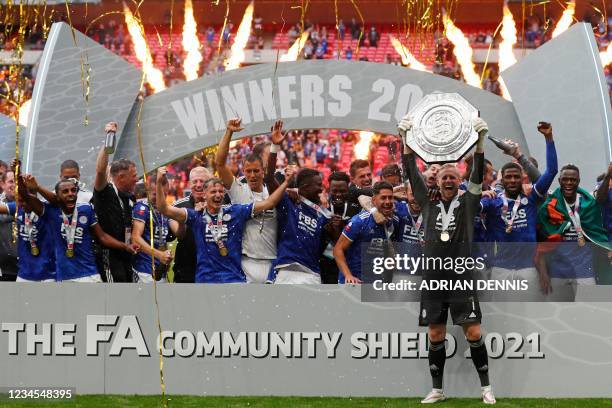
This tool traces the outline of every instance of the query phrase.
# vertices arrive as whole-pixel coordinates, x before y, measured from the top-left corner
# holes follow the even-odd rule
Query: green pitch
[[[274,408],[301,407],[306,408],[364,408],[368,407],[383,408],[400,408],[422,406],[419,399],[411,398],[327,398],[305,397],[206,397],[184,396],[169,396],[168,401],[168,407],[212,407],[216,408],[220,407],[239,408],[237,407]],[[55,402],[29,401],[0,401],[0,407],[36,407],[49,406],[61,408],[107,408],[111,407],[132,408],[140,408],[163,407],[160,396],[111,396],[93,395],[91,396],[78,396],[72,401]],[[612,399],[537,399],[499,398],[496,406],[502,408],[539,408],[612,407]],[[479,399],[451,399],[438,404],[441,408],[460,407],[486,407]]]

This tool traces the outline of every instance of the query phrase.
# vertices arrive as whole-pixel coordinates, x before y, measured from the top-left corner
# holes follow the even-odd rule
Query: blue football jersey
[[[276,266],[296,263],[304,266],[316,273],[320,273],[319,265],[320,247],[320,242],[323,228],[328,220],[324,216],[314,209],[302,203],[295,204],[285,192],[283,197],[277,206],[278,221],[279,229],[279,241],[277,251],[277,258],[273,265]]]
[[[228,283],[245,282],[246,279],[241,267],[242,241],[244,226],[251,217],[254,203],[245,204],[223,205],[222,225],[218,225],[218,215],[209,214],[208,211],[198,212],[192,209],[185,209],[187,213],[187,224],[193,232],[197,253],[197,258],[195,283]],[[219,234],[228,252],[226,256],[221,256],[214,234]],[[210,227],[205,217],[207,213],[213,223]]]
[[[363,251],[367,250],[367,257],[384,257],[385,242],[388,238],[384,225],[377,224],[372,214],[368,211],[363,211],[353,217],[343,230],[342,234],[352,242],[345,255],[351,274],[358,278],[362,277],[362,259]],[[398,218],[394,216],[394,220],[390,221],[386,227],[391,236],[399,225]],[[345,279],[343,274],[339,273],[339,283],[344,283]],[[372,264],[363,266],[367,267],[372,267]]]
[[[577,242],[578,240],[578,235],[573,223],[569,223],[567,228],[563,233],[562,238],[562,242],[548,257],[548,273],[551,278],[566,278],[571,279],[590,278],[594,278],[593,263],[593,255],[591,245],[579,246]]]
[[[56,272],[58,281],[80,278],[98,274],[95,259],[92,242],[92,236],[90,228],[98,222],[96,215],[92,207],[89,203],[77,203],[77,221],[74,239],[74,254],[71,258],[66,255],[67,244],[66,231],[63,221],[62,210],[57,206],[46,203],[44,205],[44,211],[48,213],[48,222],[53,231],[55,247],[56,265]],[[67,215],[68,223],[71,225],[73,214]]]
[[[518,269],[530,267],[534,267],[533,259],[535,254],[536,240],[537,212],[538,207],[536,194],[533,189],[531,194],[527,196],[521,194],[517,199],[520,203],[513,222],[511,232],[506,232],[506,223],[512,218],[512,210],[516,201],[512,199],[507,199],[508,205],[507,212],[503,212],[504,200],[504,193],[493,199],[486,198],[481,200],[483,211],[486,215],[487,223],[490,227],[492,239],[497,243],[497,251],[493,261],[493,265],[508,269]]]
[[[18,235],[18,277],[24,279],[34,281],[40,281],[52,279],[56,280],[55,263],[55,249],[52,230],[47,224],[48,212],[43,210],[43,214],[39,216],[32,212],[27,215],[31,222],[31,231],[28,231],[25,221],[26,214],[23,208],[19,207],[17,219]],[[10,215],[14,216],[16,209],[15,201],[6,204]],[[35,242],[35,246],[39,252],[36,256],[32,254],[30,237]]]
[[[157,210],[153,210],[153,223],[154,231],[153,244],[155,249],[159,249],[163,244],[165,247],[169,234],[169,219],[161,214]],[[150,227],[150,208],[146,200],[141,200],[134,205],[133,210],[132,219],[144,224],[144,228],[142,234],[142,239],[150,245],[151,236]],[[138,272],[143,273],[152,274],[151,251],[140,251],[137,255],[133,256],[132,266]],[[155,267],[157,268],[160,264],[159,260],[155,257]]]

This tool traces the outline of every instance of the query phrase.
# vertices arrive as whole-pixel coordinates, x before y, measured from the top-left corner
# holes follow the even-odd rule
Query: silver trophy
[[[456,162],[470,150],[478,140],[478,134],[472,126],[472,120],[479,116],[479,111],[461,96],[457,93],[439,93],[435,92],[426,96],[411,109],[409,113],[412,120],[412,129],[407,132],[405,143],[420,157],[427,163],[435,163]]]

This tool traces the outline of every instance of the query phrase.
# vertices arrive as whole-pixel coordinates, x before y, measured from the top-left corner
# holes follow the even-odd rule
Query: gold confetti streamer
[[[355,58],[358,60],[359,58],[359,54],[361,41],[365,30],[365,21],[363,16],[360,10],[355,1],[356,0],[350,0],[356,11],[361,21],[361,27],[360,34],[359,36],[357,45]]]
[[[217,53],[217,58],[221,57],[220,56],[221,50],[221,45],[223,40],[224,32],[228,22],[229,16],[230,5],[229,4],[229,0],[226,0],[226,14],[225,12],[224,20],[219,37]],[[218,4],[218,0],[217,1],[217,6]]]
[[[173,38],[172,39],[173,33],[173,26],[174,4],[174,0],[171,0],[170,15],[169,39],[167,51],[167,61],[171,61],[172,54]],[[161,45],[161,38],[158,32],[158,41],[159,39]]]
[[[84,49],[80,56],[81,79],[82,93],[85,105],[84,125],[87,126],[89,123],[88,114],[89,110],[90,84],[90,70],[88,60],[88,54],[86,49]],[[66,9],[68,22],[70,27],[73,40],[74,46],[78,48],[75,29],[72,22],[71,12],[68,0],[65,0]]]
[[[489,45],[488,49],[483,66],[483,67],[480,79],[481,85],[483,84],[484,78],[488,64],[489,59],[492,49],[493,45],[493,41]],[[500,22],[496,28],[496,29],[493,34],[494,39],[497,35],[503,24],[503,20],[502,22]]]
[[[142,112],[144,104],[144,98],[142,94],[139,97],[139,108],[137,118],[137,137],[139,149],[139,154],[143,170],[143,175],[147,197],[149,204],[149,225],[151,233],[150,238],[151,256],[153,276],[155,277],[157,272],[154,259],[154,237],[153,214],[154,203],[152,203],[149,188],[142,138]],[[166,389],[163,370],[164,364],[162,350],[161,335],[162,331],[158,295],[157,280],[153,278],[154,297],[154,301],[156,308],[156,318],[158,331],[160,335],[158,344],[159,362],[160,383],[162,406],[168,408],[168,401],[166,397]],[[144,71],[141,80],[141,88],[144,84]]]
[[[334,0],[334,8],[335,12],[336,28],[337,32],[336,36],[337,52],[337,60],[339,60],[341,55],[340,35],[339,26],[339,20],[338,11],[337,0]]]

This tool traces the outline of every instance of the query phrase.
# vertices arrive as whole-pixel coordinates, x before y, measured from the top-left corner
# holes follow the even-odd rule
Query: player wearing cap
[[[552,300],[565,301],[573,301],[577,285],[592,285],[596,283],[593,265],[593,250],[596,245],[610,250],[607,233],[603,226],[600,207],[594,197],[587,191],[580,187],[580,171],[575,165],[569,164],[561,168],[558,180],[560,186],[547,197],[543,205],[538,208],[538,221],[541,235],[545,241],[539,244],[536,256],[536,263],[546,292],[552,291]]]
[[[485,122],[478,117],[472,124],[479,136],[474,157],[474,164],[467,191],[463,195],[458,192],[461,179],[458,169],[454,165],[448,164],[442,166],[437,175],[441,198],[432,200],[428,197],[428,190],[416,164],[416,155],[406,144],[403,159],[404,168],[408,169],[408,174],[415,198],[422,210],[425,229],[424,256],[433,260],[448,258],[454,259],[470,257],[473,238],[473,224],[475,215],[479,211],[484,169],[484,141],[488,130]],[[425,403],[433,403],[447,399],[442,390],[444,366],[446,357],[445,346],[446,324],[450,311],[454,324],[461,325],[470,345],[471,357],[480,378],[482,401],[489,404],[495,403],[489,380],[487,351],[481,333],[481,312],[475,292],[468,289],[461,291],[422,291],[420,325],[428,324],[429,346],[429,366],[434,389],[421,401]],[[454,271],[435,266],[423,269],[423,282],[435,279],[462,281],[471,279],[470,269],[460,275]],[[412,131],[412,119],[406,115],[398,125],[400,135],[406,141],[406,134]]]

